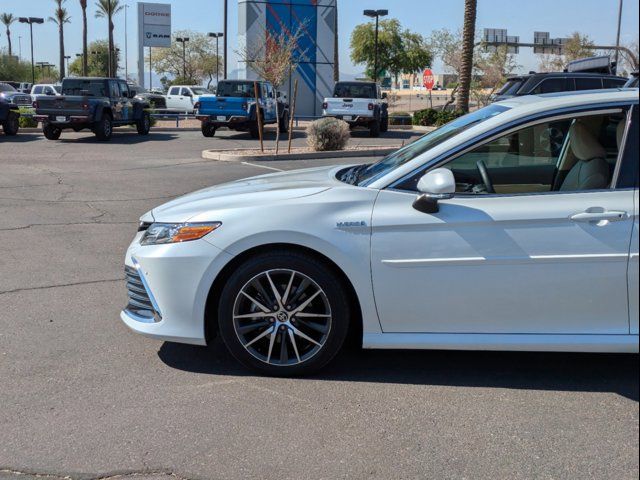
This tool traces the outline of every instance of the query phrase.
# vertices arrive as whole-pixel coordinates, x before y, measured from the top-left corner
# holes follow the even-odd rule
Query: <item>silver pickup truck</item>
[[[377,137],[380,133],[388,131],[388,106],[386,100],[386,94],[381,92],[380,87],[376,82],[349,81],[335,83],[333,98],[324,98],[322,117],[333,117],[341,119],[348,123],[351,129],[360,126],[369,129],[371,137]]]

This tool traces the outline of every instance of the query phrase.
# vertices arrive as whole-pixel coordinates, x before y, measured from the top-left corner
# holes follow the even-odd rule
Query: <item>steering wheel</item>
[[[493,194],[496,193],[492,182],[489,175],[488,170],[484,161],[479,159],[476,163],[477,168],[479,172],[486,189],[487,193]]]

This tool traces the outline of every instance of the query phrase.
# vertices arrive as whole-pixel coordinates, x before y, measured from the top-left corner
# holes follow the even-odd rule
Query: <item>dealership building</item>
[[[334,36],[336,25],[336,0],[239,0],[239,9],[238,13],[239,23],[238,33],[239,48],[243,49],[245,45],[266,45],[268,35],[286,34],[300,30],[301,34],[297,52],[301,59],[295,71],[279,90],[286,94],[288,98],[292,99],[294,79],[298,79],[298,93],[296,103],[296,115],[307,116],[321,116],[321,106],[324,98],[332,95],[334,82]],[[238,78],[257,79],[257,75],[246,62],[240,60]]]

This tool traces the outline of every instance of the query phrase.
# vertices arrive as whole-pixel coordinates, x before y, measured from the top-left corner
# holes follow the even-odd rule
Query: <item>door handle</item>
[[[570,217],[571,220],[578,222],[620,221],[625,220],[628,216],[627,212],[623,211],[587,211],[575,214]]]

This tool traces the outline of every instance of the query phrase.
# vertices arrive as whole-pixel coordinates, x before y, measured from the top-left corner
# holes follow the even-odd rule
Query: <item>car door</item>
[[[122,108],[121,114],[122,116],[122,120],[128,122],[133,120],[133,105],[132,100],[129,93],[129,87],[125,81],[119,81],[118,83],[119,89]]]
[[[261,84],[262,93],[262,97],[264,112],[264,117],[266,121],[272,121],[276,118],[275,109],[275,97],[272,86],[266,83]]]
[[[113,117],[114,122],[118,123],[122,121],[123,117],[122,115],[123,107],[120,89],[117,80],[108,80],[109,90],[109,94],[111,106]]]
[[[169,109],[176,110],[180,108],[180,99],[179,101],[180,93],[180,87],[174,86],[169,89],[166,99],[167,107]]]
[[[193,112],[193,93],[190,88],[186,87],[182,87],[180,94],[180,110],[183,112]]]
[[[452,170],[460,190],[452,200],[440,201],[439,212],[432,214],[423,213],[411,207],[417,194],[408,187],[418,182],[413,178],[380,192],[372,216],[371,266],[376,305],[383,332],[493,333],[531,334],[627,334],[629,328],[627,301],[627,264],[633,219],[633,190],[612,188],[588,190],[553,190],[555,178],[541,179],[540,166],[555,164],[554,177],[559,174],[564,163],[572,160],[570,134],[560,152],[545,151],[548,138],[531,145],[519,140],[550,135],[552,119],[519,127],[509,134],[500,135],[446,161],[443,166]],[[599,132],[604,121],[619,121],[625,112],[617,111],[605,117],[595,112],[576,114],[571,122],[583,121]],[[482,178],[478,171],[472,179],[470,166],[482,159],[495,182],[495,194],[482,193]],[[613,151],[608,159],[614,173],[619,154]],[[513,147],[506,158],[502,146],[505,142]],[[546,185],[547,190],[531,186]],[[426,170],[415,174],[418,179]]]

